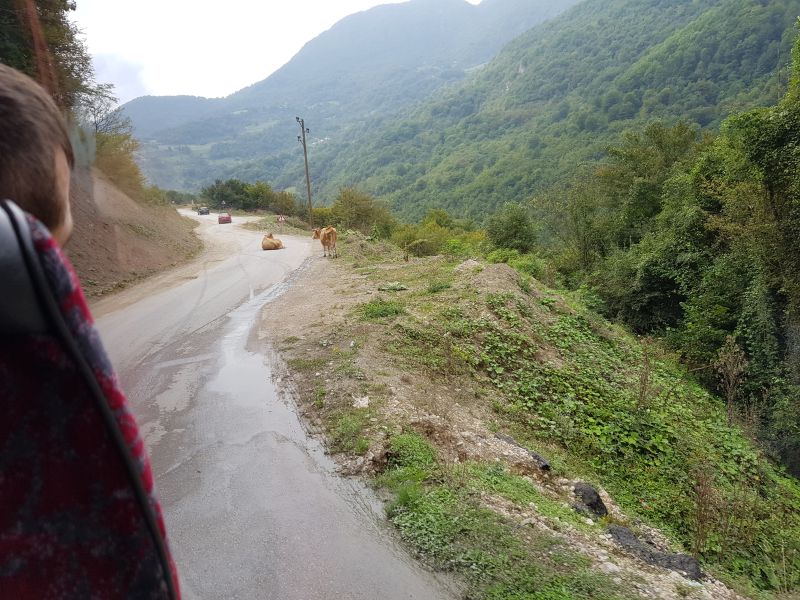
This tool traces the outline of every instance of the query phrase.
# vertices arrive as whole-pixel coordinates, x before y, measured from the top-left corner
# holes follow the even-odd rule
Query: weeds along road
[[[307,436],[289,401],[273,385],[270,366],[254,323],[262,310],[270,310],[270,301],[292,285],[310,260],[322,260],[310,238],[283,236],[287,249],[264,253],[260,248],[261,234],[230,225],[216,225],[216,215],[192,216],[202,222],[198,231],[207,247],[197,260],[95,303],[93,307],[105,343],[136,413],[150,455],[185,598],[307,600],[323,599],[386,600],[403,599],[435,600],[455,597],[437,578],[419,567],[394,542],[381,517],[381,508],[358,482],[339,478],[319,444]]]

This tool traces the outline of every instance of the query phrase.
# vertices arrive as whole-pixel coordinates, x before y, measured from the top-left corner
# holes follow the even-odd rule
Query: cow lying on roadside
[[[285,247],[280,239],[274,238],[272,233],[269,233],[263,237],[262,242],[262,250],[274,250],[281,249],[285,248]]]
[[[334,257],[338,255],[336,247],[337,233],[336,229],[332,226],[328,226],[323,228],[315,228],[312,240],[313,239],[320,239],[324,252],[323,256],[329,256]]]

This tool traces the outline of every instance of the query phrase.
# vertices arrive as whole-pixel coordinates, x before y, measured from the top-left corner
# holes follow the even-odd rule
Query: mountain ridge
[[[345,130],[365,118],[394,114],[426,97],[443,86],[463,78],[466,71],[488,61],[514,35],[572,5],[579,0],[520,2],[516,0],[495,0],[485,5],[473,5],[463,0],[413,0],[409,3],[384,5],[351,15],[308,43],[289,62],[267,78],[222,99],[188,100],[184,97],[153,97],[136,99],[123,107],[143,142],[142,165],[150,180],[165,187],[197,189],[209,181],[209,177],[224,175],[236,166],[236,159],[245,160],[257,156],[263,160],[296,150],[294,114],[302,114],[321,138],[342,138]]]
[[[514,40],[485,69],[463,83],[444,90],[412,111],[409,116],[377,131],[363,146],[336,150],[315,158],[328,195],[340,185],[356,185],[371,193],[389,199],[403,216],[419,219],[428,208],[444,208],[460,216],[481,218],[506,201],[521,201],[603,157],[605,150],[623,131],[655,119],[688,121],[698,127],[716,128],[727,114],[775,102],[785,87],[784,74],[800,4],[794,0],[765,3],[752,0],[680,2],[613,0],[606,2],[590,0]]]

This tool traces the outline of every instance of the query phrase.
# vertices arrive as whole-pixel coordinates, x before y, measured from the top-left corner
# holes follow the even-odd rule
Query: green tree
[[[45,63],[53,66],[55,80],[54,96],[60,106],[74,108],[91,87],[94,77],[90,57],[79,35],[79,28],[68,18],[68,13],[76,9],[75,1],[69,0],[37,0],[33,2],[37,12],[39,23],[34,24],[26,20],[20,9],[22,4],[15,0],[0,0],[0,62],[11,66],[33,77],[38,78],[37,67],[32,34],[32,27],[40,26],[49,56],[42,57]]]
[[[268,183],[261,181],[246,185],[246,197],[245,202],[242,208],[246,210],[273,210],[275,205],[275,193]],[[294,214],[292,212],[287,214]]]
[[[352,187],[342,187],[339,192],[331,207],[331,217],[337,226],[358,230],[366,234],[373,233],[373,229],[380,237],[389,237],[396,225],[396,221],[387,205],[371,196]]]
[[[598,180],[607,203],[614,215],[609,234],[614,243],[624,248],[639,241],[652,225],[654,218],[660,213],[663,185],[678,164],[691,160],[693,152],[697,146],[698,136],[697,129],[683,122],[669,127],[660,122],[653,122],[640,131],[628,132],[624,135],[621,143],[608,149],[609,160],[598,169]]]
[[[501,248],[508,248],[517,250],[521,253],[526,253],[533,249],[536,243],[536,230],[530,211],[526,206],[516,203],[507,203],[496,213],[489,218],[487,225],[487,235],[492,244]]]
[[[277,214],[289,216],[305,216],[306,212],[303,203],[293,194],[285,191],[274,193],[272,201],[271,210]]]
[[[424,225],[432,223],[445,228],[450,228],[454,226],[454,220],[445,209],[431,209],[426,215],[422,222]]]
[[[774,107],[755,110],[728,118],[714,143],[695,144],[690,131],[664,130],[627,135],[622,150],[613,151],[612,169],[600,173],[613,215],[623,214],[626,220],[614,220],[616,247],[592,275],[593,284],[611,313],[640,331],[663,330],[692,366],[700,370],[717,363],[722,349],[735,337],[743,354],[736,375],[736,394],[731,393],[730,381],[722,385],[705,370],[705,382],[727,396],[730,414],[758,409],[761,440],[796,473],[800,473],[800,410],[795,409],[800,380],[800,255],[796,241],[800,236],[800,86],[800,38],[795,44],[792,81],[786,96]],[[630,182],[650,185],[646,194],[630,196],[630,189],[641,190]],[[641,234],[629,234],[629,242],[621,241],[618,233],[638,230]],[[633,197],[644,201],[633,204],[613,200]],[[647,209],[630,211],[631,205]]]
[[[224,181],[220,180],[216,180],[212,185],[206,187],[201,190],[201,196],[208,199],[208,203],[211,207],[219,209],[223,208],[230,209],[241,209],[249,203],[248,195],[247,184],[237,179],[229,179]]]
[[[35,65],[29,39],[29,35],[23,26],[16,11],[16,2],[12,0],[0,0],[0,62],[32,76],[36,76]]]

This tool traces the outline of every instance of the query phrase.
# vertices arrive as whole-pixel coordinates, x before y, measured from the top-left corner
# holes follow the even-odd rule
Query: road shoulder
[[[460,354],[458,340],[442,345],[438,328],[429,327],[438,313],[452,311],[453,336],[465,335],[458,331],[461,311],[477,310],[499,298],[527,297],[523,309],[535,311],[545,323],[551,318],[550,305],[567,315],[570,309],[505,266],[435,257],[405,261],[402,253],[390,245],[345,235],[341,249],[344,259],[317,259],[295,284],[262,315],[258,336],[279,356],[275,377],[294,393],[298,408],[311,430],[322,436],[344,474],[363,476],[377,486],[388,502],[387,512],[402,537],[430,567],[459,572],[472,597],[517,598],[516,593],[547,589],[569,590],[568,598],[676,598],[735,599],[742,597],[711,577],[700,583],[672,570],[651,565],[620,548],[606,531],[606,522],[634,523],[603,489],[598,490],[611,515],[602,519],[573,510],[575,483],[563,467],[554,471],[542,469],[541,459],[558,449],[513,438],[515,417],[497,411],[495,388],[469,366],[474,357]],[[635,528],[668,555],[674,545],[658,531],[640,522]],[[541,355],[541,360],[558,361],[555,355]]]

